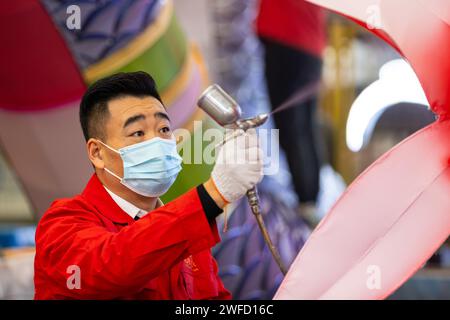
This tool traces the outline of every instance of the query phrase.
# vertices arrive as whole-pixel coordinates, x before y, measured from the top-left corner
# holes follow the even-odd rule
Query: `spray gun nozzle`
[[[268,119],[269,115],[266,113],[251,118],[239,120],[237,122],[237,127],[245,131],[251,128],[255,128],[260,126],[264,124]]]

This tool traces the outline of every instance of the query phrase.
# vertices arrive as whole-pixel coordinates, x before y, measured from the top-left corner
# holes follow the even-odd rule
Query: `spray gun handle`
[[[262,114],[252,118],[244,119],[240,119],[241,115],[241,110],[236,101],[217,85],[213,85],[208,88],[205,91],[198,100],[198,106],[213,118],[217,123],[226,128],[235,129],[241,129],[245,131],[251,128],[255,128],[263,124],[267,121],[269,114]],[[259,201],[256,186],[247,191],[247,197],[252,211],[262,232],[264,238],[273,256],[280,268],[283,274],[286,274],[286,269],[283,264],[280,256],[276,248],[273,244],[265,227],[259,207]],[[237,133],[226,139],[220,144],[223,144],[230,139],[234,138],[241,133]]]

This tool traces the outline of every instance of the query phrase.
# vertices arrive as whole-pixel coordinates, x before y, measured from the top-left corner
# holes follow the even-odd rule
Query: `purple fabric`
[[[90,65],[99,61],[118,50],[122,48],[154,21],[160,10],[163,0],[131,0],[117,1],[113,0],[97,1],[87,1],[41,0],[41,2],[46,9],[53,21],[55,25],[66,41],[80,69],[84,69]],[[66,11],[70,5],[76,5],[80,7],[81,21],[81,30],[70,30],[66,25],[66,21],[69,16]]]

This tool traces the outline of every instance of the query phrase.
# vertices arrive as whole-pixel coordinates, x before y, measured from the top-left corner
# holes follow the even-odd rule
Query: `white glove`
[[[211,175],[216,187],[224,199],[229,202],[234,202],[246,194],[246,192],[260,182],[263,176],[263,153],[259,146],[257,133],[255,129],[250,129],[243,133],[229,140],[222,145],[217,157],[215,166],[212,171]]]

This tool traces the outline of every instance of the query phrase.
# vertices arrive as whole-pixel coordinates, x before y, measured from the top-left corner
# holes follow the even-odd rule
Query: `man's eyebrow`
[[[141,114],[140,114],[129,117],[127,120],[126,120],[123,126],[123,128],[125,128],[133,123],[137,122],[138,121],[145,120],[145,115]]]
[[[155,118],[160,119],[165,119],[169,121],[170,122],[171,122],[169,117],[167,113],[161,112],[155,112],[154,115]]]

